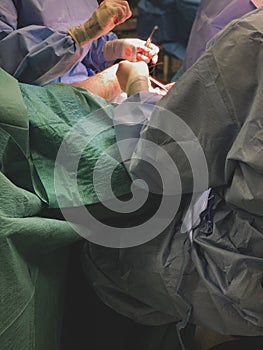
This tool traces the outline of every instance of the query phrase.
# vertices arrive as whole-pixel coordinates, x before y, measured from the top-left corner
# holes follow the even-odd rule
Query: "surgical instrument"
[[[163,90],[167,92],[168,92],[168,90],[165,85],[161,83],[157,80],[150,76],[149,75],[149,80],[155,84],[157,86]]]
[[[157,29],[158,31],[158,25],[155,25],[150,35],[146,41],[145,46],[148,47],[150,46],[152,39],[153,36],[156,31]]]

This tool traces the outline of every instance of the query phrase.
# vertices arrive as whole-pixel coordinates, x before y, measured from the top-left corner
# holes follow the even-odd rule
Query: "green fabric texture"
[[[107,170],[115,169],[112,174],[112,182],[113,190],[116,196],[121,196],[130,192],[130,179],[124,166],[119,165],[120,161],[111,115],[113,110],[112,105],[95,95],[83,89],[60,84],[43,87],[39,87],[21,84],[21,91],[27,108],[30,125],[30,146],[33,162],[46,194],[46,198],[42,198],[52,207],[58,207],[56,195],[62,196],[62,207],[72,207],[80,205],[80,200],[85,204],[93,204],[99,202],[93,183],[93,173],[98,161],[102,156],[102,161],[99,165],[100,169],[96,174],[100,187],[100,193],[103,200],[111,199],[112,195],[104,184]],[[65,159],[61,167],[59,182],[54,188],[54,169],[56,165],[56,156],[64,139],[65,141]],[[77,188],[75,188],[75,172],[72,164],[80,157],[77,169]],[[110,156],[102,154],[110,148]],[[43,195],[43,191],[37,190]],[[80,197],[78,201],[78,190]]]
[[[81,238],[66,221],[40,217],[43,206],[56,207],[57,203],[54,188],[54,168],[57,151],[62,140],[80,118],[85,117],[88,121],[90,137],[99,134],[84,150],[80,159],[78,183],[84,204],[91,204],[99,201],[90,182],[92,170],[98,158],[104,150],[115,142],[110,114],[102,112],[104,116],[101,120],[91,113],[108,105],[105,101],[79,88],[61,85],[39,87],[22,84],[0,69],[0,182],[1,186],[0,197],[0,350],[60,350],[61,326],[63,314],[69,248]],[[124,167],[120,165],[112,179],[116,185],[116,194],[121,195],[129,190],[129,178]],[[65,166],[61,189],[65,190],[66,203],[70,205],[72,195],[70,187],[71,175],[69,169]],[[102,165],[110,168],[117,162],[109,157]],[[123,187],[118,185],[118,180],[121,175]],[[75,148],[78,140],[71,146]],[[113,109],[110,104],[108,110]],[[117,148],[113,151],[117,154]]]
[[[32,192],[18,186],[8,179],[7,174],[16,175],[17,181],[32,189],[33,171],[33,165],[30,159],[29,144],[29,122],[25,105],[17,81],[0,69],[0,101],[1,105],[0,114],[0,163],[1,167],[0,178],[1,189],[0,194],[0,344],[1,350],[33,350],[60,349],[61,336],[60,332],[64,303],[64,289],[67,267],[68,246],[80,238],[66,222],[42,218],[37,216],[41,209],[43,204],[39,197]],[[21,180],[21,173],[14,171],[19,168],[26,177]]]

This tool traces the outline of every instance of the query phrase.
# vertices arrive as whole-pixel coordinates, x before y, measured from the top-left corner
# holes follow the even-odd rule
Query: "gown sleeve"
[[[21,82],[39,85],[43,85],[70,70],[75,63],[80,59],[83,53],[83,49],[77,46],[69,34],[65,31],[57,31],[44,25],[30,25],[23,28],[19,28],[19,22],[16,8],[12,2],[0,4],[0,66],[6,71],[12,75]]]

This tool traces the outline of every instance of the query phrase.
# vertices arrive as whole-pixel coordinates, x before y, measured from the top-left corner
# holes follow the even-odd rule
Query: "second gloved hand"
[[[119,84],[122,90],[127,93],[128,97],[132,95],[139,92],[145,92],[149,91],[150,84],[148,79],[149,75],[148,65],[144,62],[134,62],[134,63],[127,61],[122,61],[118,64],[118,68],[116,74]]]
[[[148,48],[145,45],[145,41],[139,39],[129,38],[127,39],[118,39],[109,41],[105,44],[104,51],[104,56],[106,61],[113,61],[119,59],[123,59],[127,60],[131,62],[142,61],[149,63],[151,60],[153,64],[156,64],[158,60],[158,56],[159,48],[155,45],[151,43]]]

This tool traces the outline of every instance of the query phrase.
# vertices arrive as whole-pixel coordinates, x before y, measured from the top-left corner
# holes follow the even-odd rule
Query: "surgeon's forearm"
[[[106,99],[106,100],[110,101],[119,95],[122,91],[116,76],[116,72],[118,67],[117,63],[111,67],[104,70],[104,71],[100,72],[93,76],[83,81],[72,84],[73,85],[82,87],[95,94]]]

